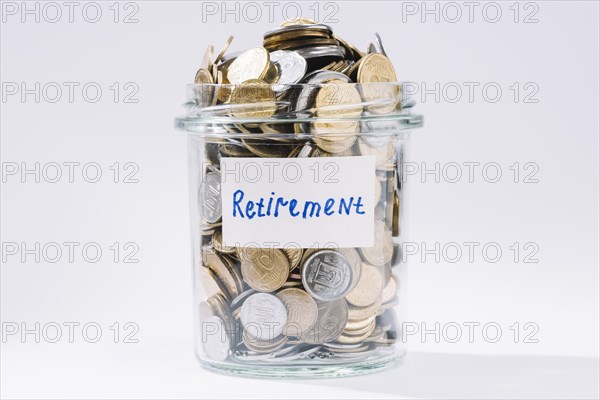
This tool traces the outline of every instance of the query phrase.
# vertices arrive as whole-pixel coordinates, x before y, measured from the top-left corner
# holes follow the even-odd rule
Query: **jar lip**
[[[415,102],[406,94],[406,83],[397,82],[349,83],[329,83],[311,84],[268,85],[274,93],[268,98],[263,98],[261,103],[245,97],[252,102],[235,102],[219,104],[214,100],[230,96],[232,91],[244,84],[190,84],[186,85],[188,101],[184,105],[187,109],[187,115],[175,118],[175,127],[179,130],[204,136],[265,138],[285,134],[310,137],[315,134],[310,124],[319,124],[319,134],[324,133],[334,135],[340,130],[339,134],[349,134],[342,124],[351,124],[352,130],[356,125],[356,133],[362,135],[384,135],[421,127],[423,123],[423,116],[411,112]],[[316,96],[323,87],[330,91],[318,107],[314,105]],[[269,129],[249,131],[239,126],[244,124],[255,127],[260,125]],[[344,100],[328,101],[339,93]]]

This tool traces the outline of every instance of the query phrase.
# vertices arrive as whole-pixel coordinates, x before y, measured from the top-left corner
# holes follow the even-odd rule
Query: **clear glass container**
[[[276,102],[260,100],[260,92],[243,102],[216,105],[215,97],[231,96],[235,85],[189,85],[186,115],[176,119],[176,128],[188,133],[188,142],[196,353],[202,366],[221,372],[259,377],[294,378],[349,376],[380,370],[397,364],[406,352],[399,330],[405,314],[406,271],[401,252],[401,243],[406,240],[406,186],[402,175],[411,129],[422,127],[422,117],[411,112],[414,103],[403,96],[402,83],[345,84],[339,87],[330,83],[323,85],[294,85],[272,88],[277,95]],[[327,99],[315,106],[315,95]],[[276,174],[280,170],[288,174],[282,178]],[[263,171],[259,179],[252,171]]]

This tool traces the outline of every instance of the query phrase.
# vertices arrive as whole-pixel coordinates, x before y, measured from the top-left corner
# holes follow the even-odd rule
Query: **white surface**
[[[411,159],[421,171],[438,163],[447,170],[437,183],[432,175],[411,175],[410,231],[412,241],[408,289],[409,326],[432,328],[439,321],[442,337],[413,335],[408,339],[412,352],[402,368],[365,378],[294,383],[228,378],[200,370],[193,357],[192,313],[186,152],[184,135],[173,130],[173,117],[183,112],[184,84],[190,81],[208,43],[220,47],[230,33],[235,36],[231,51],[260,45],[261,33],[279,23],[279,13],[271,24],[265,11],[256,23],[229,15],[203,15],[201,3],[138,2],[137,24],[113,23],[110,3],[102,3],[104,17],[95,25],[74,14],[74,23],[25,20],[3,13],[0,44],[2,82],[26,82],[29,88],[55,81],[65,91],[59,102],[35,101],[34,95],[8,97],[1,102],[1,152],[3,167],[40,164],[50,174],[51,163],[81,162],[70,184],[65,166],[59,183],[35,182],[33,175],[10,175],[2,186],[2,243],[40,247],[56,251],[48,242],[59,242],[64,255],[55,263],[48,262],[54,253],[41,254],[39,263],[30,255],[4,253],[1,275],[1,317],[4,327],[46,325],[45,337],[35,344],[33,335],[7,337],[1,348],[1,393],[4,398],[183,397],[317,397],[346,398],[371,397],[598,397],[599,308],[598,273],[598,113],[599,61],[598,2],[549,2],[520,3],[519,24],[513,21],[512,1],[499,3],[503,12],[499,23],[489,23],[481,16],[482,2],[470,23],[466,8],[457,24],[421,14],[398,2],[345,2],[320,4],[321,17],[336,9],[334,30],[363,49],[377,30],[402,80],[416,82],[418,111],[425,115],[426,126],[414,135]],[[104,333],[97,344],[87,343],[79,329],[70,344],[66,329],[58,343],[50,343],[52,324],[96,322]],[[97,83],[104,93],[98,103],[87,102],[78,88],[71,103],[64,82]],[[421,261],[423,246],[434,248],[437,241],[450,252],[453,241],[461,245],[462,257],[453,264],[449,252],[437,262],[431,254]],[[103,174],[97,184],[84,181],[79,167],[96,162]],[[451,344],[453,322],[464,328],[468,322],[480,323],[471,342],[465,328],[461,339]],[[80,250],[87,242],[96,242],[103,252],[98,263],[87,262]],[[497,183],[488,183],[480,173],[486,163],[497,163],[503,175]],[[491,81],[502,87],[502,97],[493,104],[478,90]],[[504,333],[495,344],[479,330],[486,323],[496,323]],[[503,255],[494,263],[485,260],[480,249],[500,247]],[[451,184],[451,162],[462,166],[463,179]],[[447,93],[423,95],[422,88],[433,89],[438,81]],[[470,183],[464,163],[480,162]],[[79,242],[71,263],[64,242]],[[479,242],[471,261],[464,242]],[[524,183],[526,175],[537,167],[536,183]],[[133,92],[137,84],[136,103],[124,103],[125,95]],[[525,255],[536,250],[537,263],[523,263]],[[525,336],[537,327],[536,343],[525,343]],[[470,102],[466,82],[479,83]],[[538,23],[521,23],[534,9]],[[536,103],[523,102],[537,86]],[[312,15],[311,3],[300,3],[306,16]],[[517,81],[520,92],[516,103],[511,86]],[[117,241],[119,252],[116,263],[110,246]],[[451,99],[457,86],[463,89],[459,101]],[[519,162],[518,184],[514,182],[514,162]],[[117,103],[110,86],[119,82]],[[510,247],[519,242],[517,263]],[[122,262],[130,252],[139,263]],[[519,322],[519,339],[514,343],[515,322]],[[133,9],[120,8],[120,20]],[[120,175],[114,184],[115,161]],[[114,330],[121,334],[114,344]]]

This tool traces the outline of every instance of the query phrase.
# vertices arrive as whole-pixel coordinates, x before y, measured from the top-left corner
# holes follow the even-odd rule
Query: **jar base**
[[[405,353],[398,355],[399,354],[388,355],[369,360],[352,363],[346,363],[334,365],[318,364],[320,365],[266,365],[248,364],[248,365],[229,363],[212,362],[199,359],[201,366],[211,371],[227,375],[232,375],[251,378],[280,379],[315,379],[348,377],[369,374],[392,368],[400,365]]]

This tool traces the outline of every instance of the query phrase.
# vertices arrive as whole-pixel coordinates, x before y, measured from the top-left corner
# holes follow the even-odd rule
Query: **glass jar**
[[[276,103],[259,101],[260,97],[247,96],[243,103],[216,105],[215,97],[228,96],[236,88],[232,85],[189,85],[187,115],[176,119],[176,127],[188,133],[189,174],[192,235],[196,354],[204,367],[221,372],[253,376],[288,378],[343,376],[367,373],[395,365],[406,352],[398,331],[405,315],[406,269],[401,256],[401,245],[406,234],[405,217],[406,186],[402,176],[410,130],[422,126],[422,117],[410,112],[414,103],[403,97],[401,83],[336,84],[294,85],[272,88],[278,95]],[[327,99],[315,107],[315,96]]]

